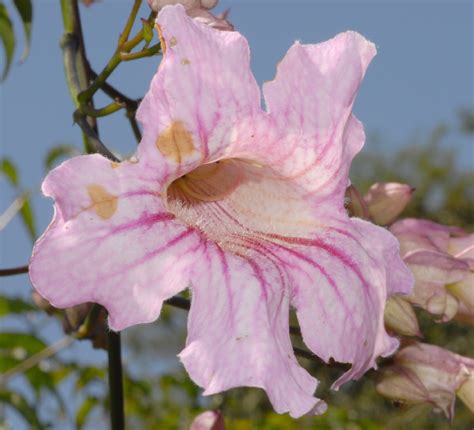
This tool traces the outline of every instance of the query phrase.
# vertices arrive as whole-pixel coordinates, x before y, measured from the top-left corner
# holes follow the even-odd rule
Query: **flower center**
[[[315,226],[314,220],[304,199],[291,180],[278,174],[270,168],[246,159],[226,159],[201,166],[174,181],[167,189],[167,200],[168,210],[174,214],[177,219],[202,231],[209,239],[213,240],[226,250],[240,252],[250,240],[274,234],[281,235],[300,234]]]

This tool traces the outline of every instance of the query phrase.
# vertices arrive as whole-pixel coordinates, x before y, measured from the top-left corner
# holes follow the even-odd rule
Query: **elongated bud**
[[[225,424],[224,419],[220,411],[207,411],[200,414],[194,419],[190,427],[190,430],[225,430]]]
[[[457,391],[457,395],[462,402],[468,407],[470,411],[474,413],[474,376],[471,372],[469,379],[464,382]]]
[[[376,388],[378,393],[388,398],[407,404],[431,404],[437,411],[441,410],[451,421],[453,417],[456,394],[472,411],[474,399],[474,385],[473,381],[474,359],[462,356],[433,345],[417,343],[399,350],[394,359],[394,365],[382,370]]]
[[[405,208],[409,202],[415,189],[406,184],[394,183],[376,183],[371,186],[364,198],[367,205],[370,217],[376,224],[383,225],[388,225],[395,221],[396,219]]]
[[[400,296],[394,295],[388,299],[384,313],[384,321],[386,327],[397,334],[407,336],[421,336],[421,335],[416,315],[410,303]]]
[[[351,185],[346,189],[345,197],[346,201],[346,207],[348,211],[350,216],[356,217],[364,219],[369,219],[369,214],[367,206],[362,196],[355,186]]]

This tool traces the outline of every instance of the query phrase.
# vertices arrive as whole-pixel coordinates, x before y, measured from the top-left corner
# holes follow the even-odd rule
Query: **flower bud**
[[[391,224],[395,220],[405,208],[409,202],[415,189],[406,184],[394,183],[374,183],[364,197],[370,217],[376,224],[383,225]]]
[[[421,307],[433,314],[439,316],[441,321],[447,321],[456,316],[460,303],[474,313],[474,234],[467,234],[460,228],[441,225],[424,220],[412,219],[404,219],[393,224],[389,230],[399,239],[402,257],[414,274],[416,282],[413,293],[406,298],[413,304]]]
[[[367,206],[363,198],[360,193],[355,186],[351,185],[346,189],[345,197],[347,204],[346,202],[346,207],[350,215],[356,217],[364,219],[369,219],[369,214]]]
[[[171,5],[182,4],[188,15],[196,20],[213,28],[224,31],[233,31],[234,27],[228,19],[227,19],[229,11],[228,10],[223,13],[216,16],[209,11],[217,6],[219,0],[148,0],[148,3],[151,9],[158,13],[164,6]]]
[[[394,295],[388,299],[386,305],[384,313],[384,318],[385,326],[396,334],[407,336],[421,336],[421,335],[416,315],[410,303],[406,301],[402,296]]]
[[[224,419],[220,411],[207,411],[198,415],[193,421],[191,425],[190,430],[225,430],[225,424]]]
[[[32,299],[34,304],[40,309],[44,311],[49,314],[52,314],[56,309],[44,298],[35,290],[33,290],[32,293]]]
[[[460,386],[457,392],[457,395],[469,409],[470,411],[474,413],[474,375],[471,373],[469,378]]]
[[[465,404],[471,409],[473,402],[472,386],[473,386],[474,359],[461,356],[439,347],[427,344],[417,343],[399,350],[394,359],[394,365],[381,371],[381,375],[375,387],[378,393],[393,400],[412,405],[423,403],[434,405],[435,410],[441,410],[449,419],[453,419],[455,397],[456,393]]]

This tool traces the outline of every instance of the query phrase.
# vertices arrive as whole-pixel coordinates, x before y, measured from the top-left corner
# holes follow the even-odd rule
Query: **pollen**
[[[91,200],[91,206],[99,217],[105,220],[111,218],[117,210],[118,202],[118,198],[107,191],[103,186],[96,184],[91,184],[87,186],[87,191],[89,196]]]
[[[157,138],[156,145],[158,149],[164,156],[173,160],[177,163],[180,164],[183,160],[194,152],[194,146],[192,137],[190,132],[186,130],[186,129],[181,121],[175,121]]]

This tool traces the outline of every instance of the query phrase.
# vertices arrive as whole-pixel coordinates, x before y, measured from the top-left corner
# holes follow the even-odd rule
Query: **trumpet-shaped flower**
[[[404,219],[394,223],[390,229],[400,241],[402,257],[411,269],[415,276],[416,282],[413,292],[407,299],[431,313],[440,316],[444,322],[456,316],[460,302],[471,312],[474,312],[474,234],[468,234],[460,228],[446,226],[420,219]]]
[[[73,158],[52,171],[43,182],[43,192],[56,200],[54,220],[34,248],[29,274],[36,289],[56,307],[69,307],[82,302],[97,302],[108,308],[110,328],[117,330],[158,318],[163,302],[189,286],[192,292],[187,343],[179,356],[193,380],[211,394],[239,386],[253,386],[265,389],[276,411],[297,417],[310,412],[321,413],[326,405],[313,396],[318,382],[296,361],[289,336],[289,307],[295,307],[305,344],[321,359],[352,363],[352,368],[335,383],[336,387],[374,367],[377,356],[391,354],[399,344],[384,330],[383,313],[387,294],[410,292],[413,277],[400,258],[398,242],[387,230],[358,219],[350,219],[343,208],[350,163],[365,141],[362,125],[351,113],[356,92],[375,51],[374,45],[352,31],[317,45],[294,44],[279,65],[276,79],[263,87],[267,111],[262,110],[260,93],[249,66],[248,42],[237,32],[220,32],[189,18],[181,5],[163,7],[157,19],[164,57],[137,114],[143,126],[143,137],[135,160],[114,163],[97,154]]]

